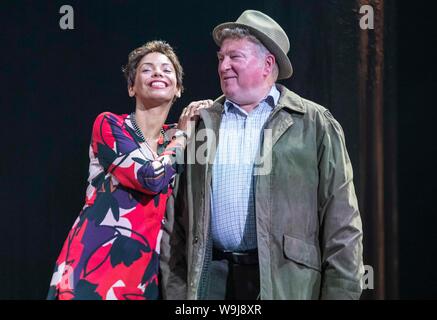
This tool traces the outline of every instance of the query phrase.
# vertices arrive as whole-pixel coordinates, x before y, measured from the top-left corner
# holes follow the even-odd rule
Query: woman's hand
[[[183,130],[190,138],[192,130],[194,130],[195,124],[199,118],[200,110],[212,106],[213,102],[212,100],[202,100],[198,101],[194,101],[189,104],[186,108],[184,108],[179,119],[177,127],[178,129]]]

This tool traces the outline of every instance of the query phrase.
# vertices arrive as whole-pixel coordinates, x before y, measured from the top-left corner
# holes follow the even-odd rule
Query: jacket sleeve
[[[120,117],[108,112],[99,115],[94,122],[92,134],[92,151],[102,166],[106,174],[112,174],[121,185],[144,193],[153,195],[158,193],[167,186],[176,173],[176,152],[183,152],[183,146],[177,144],[176,141],[172,141],[161,155],[156,159],[149,159],[142,153],[138,144],[132,137],[131,129],[124,125],[123,121]]]
[[[160,263],[161,281],[160,280],[162,296],[164,300],[183,300],[187,299],[187,257],[186,230],[188,218],[186,184],[185,171],[176,177],[174,190],[167,203],[166,210],[166,222],[163,229],[163,235],[161,241]]]
[[[353,183],[353,173],[351,163],[346,149],[343,131],[340,125],[332,116],[327,109],[322,116],[323,129],[321,141],[318,152],[319,174],[319,201],[320,237],[322,256],[322,280],[321,299],[359,299],[362,291],[362,279],[364,272],[362,256],[362,224]]]

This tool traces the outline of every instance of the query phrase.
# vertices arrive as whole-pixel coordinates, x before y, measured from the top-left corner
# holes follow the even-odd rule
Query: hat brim
[[[293,71],[292,65],[287,55],[278,45],[265,34],[254,28],[248,25],[240,23],[232,22],[227,22],[219,25],[214,28],[213,33],[213,38],[216,44],[220,46],[217,35],[222,29],[227,28],[231,28],[240,27],[248,29],[252,35],[259,39],[268,50],[275,56],[279,69],[278,80],[291,78]]]

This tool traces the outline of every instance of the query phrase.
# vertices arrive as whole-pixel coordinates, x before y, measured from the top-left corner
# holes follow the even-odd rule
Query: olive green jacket
[[[302,98],[281,85],[277,86],[282,95],[265,124],[265,134],[261,143],[262,154],[256,161],[254,179],[255,186],[257,238],[259,257],[261,299],[359,299],[362,289],[361,283],[364,271],[362,259],[362,225],[354,189],[352,168],[345,144],[344,134],[340,125],[324,107]],[[187,147],[186,169],[180,177],[168,206],[167,219],[161,245],[162,294],[165,299],[202,299],[205,281],[211,256],[212,243],[210,233],[210,204],[211,174],[214,157],[225,97],[219,97],[211,108],[202,110],[201,119],[196,130],[198,142],[193,138]],[[206,161],[200,157],[206,153]],[[193,161],[195,151],[197,158]]]

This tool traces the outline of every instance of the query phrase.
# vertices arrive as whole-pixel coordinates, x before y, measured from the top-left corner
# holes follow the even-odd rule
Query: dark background
[[[398,158],[399,202],[400,226],[399,230],[400,266],[399,280],[401,292],[401,297],[437,299],[437,274],[436,270],[437,254],[437,233],[436,186],[435,162],[436,140],[436,122],[437,64],[436,60],[437,54],[436,40],[437,36],[437,28],[435,24],[435,17],[432,13],[437,11],[435,3],[425,1],[405,2],[399,4],[398,46],[397,50],[399,57],[397,67],[398,71],[398,117],[399,147]]]
[[[0,299],[45,299],[55,261],[67,234],[83,204],[88,170],[88,148],[93,120],[100,112],[130,113],[134,108],[133,100],[129,100],[121,68],[131,50],[152,39],[165,39],[175,48],[186,73],[184,80],[185,92],[172,108],[169,121],[175,123],[182,108],[193,100],[218,97],[220,90],[216,69],[216,47],[211,36],[212,29],[219,23],[236,20],[244,9],[260,9],[279,22],[289,36],[291,44],[290,56],[295,72],[292,78],[281,82],[297,93],[329,108],[343,126],[350,155],[355,171],[355,181],[359,199],[367,171],[361,169],[360,118],[357,89],[360,78],[358,67],[359,1],[298,0],[266,1],[118,1],[3,1],[0,5],[0,48],[1,166],[0,283]],[[427,299],[437,297],[436,254],[436,211],[433,207],[434,177],[432,152],[435,148],[435,139],[436,47],[435,11],[430,1],[386,1],[386,29],[385,86],[384,104],[391,103],[384,113],[386,129],[395,133],[394,145],[386,145],[395,153],[385,159],[384,169],[397,177],[397,185],[385,196],[397,199],[394,210],[389,213],[397,218],[396,232],[386,240],[396,252],[390,252],[397,260],[382,272],[392,282],[385,294],[379,296],[368,290],[362,298]],[[372,251],[379,245],[372,242],[376,222],[365,219],[369,213],[363,212],[365,264],[372,264]],[[61,30],[59,26],[59,8],[66,3],[74,8],[74,30]]]

